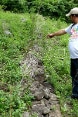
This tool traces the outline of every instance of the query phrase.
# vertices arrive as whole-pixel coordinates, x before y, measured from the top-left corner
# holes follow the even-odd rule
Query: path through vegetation
[[[32,106],[30,106],[30,108],[29,112],[24,112],[23,117],[33,117],[31,116],[36,117],[62,117],[60,110],[59,102],[56,95],[54,94],[54,90],[51,84],[46,81],[46,76],[44,71],[44,67],[42,62],[37,56],[40,52],[41,50],[42,52],[42,48],[40,47],[37,46],[39,45],[34,45],[33,48],[30,49],[25,59],[22,61],[21,66],[23,74],[23,76],[29,76],[27,77],[31,80],[28,82],[25,78],[22,79],[21,84],[23,87],[23,91],[25,87],[29,83],[29,88],[31,92],[31,93],[34,97],[33,101],[32,102]]]
[[[29,112],[24,112],[23,117],[62,117],[60,110],[59,102],[55,94],[54,95],[54,90],[51,84],[47,82],[46,77],[46,76],[43,63],[42,64],[41,56],[42,56],[41,54],[43,50],[43,49],[40,45],[36,44],[39,42],[37,41],[35,41],[33,46],[29,51],[24,59],[21,64],[22,74],[23,72],[23,78],[21,82],[22,88],[23,86],[23,91],[26,86],[28,86],[30,91],[31,91],[31,95],[35,98],[32,101],[32,105],[30,107]],[[34,31],[36,36],[35,38],[38,39],[42,39],[43,36],[42,31],[43,27],[45,23],[45,21],[43,17],[37,17],[37,18]],[[25,78],[28,77],[28,80]]]

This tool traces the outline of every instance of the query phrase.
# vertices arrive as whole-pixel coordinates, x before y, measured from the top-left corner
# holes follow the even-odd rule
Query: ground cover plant
[[[48,79],[50,83],[51,82],[54,87],[55,91],[55,92],[57,96],[60,101],[61,112],[62,112],[63,117],[78,117],[78,113],[77,109],[78,105],[77,100],[74,100],[70,98],[72,92],[71,91],[72,87],[70,73],[70,60],[68,48],[68,43],[69,35],[65,35],[61,36],[55,37],[51,39],[44,39],[44,52],[43,61],[44,65],[47,78],[47,81]],[[44,34],[48,33],[48,34],[63,28],[67,26],[68,25],[70,25],[65,23],[66,22],[62,22],[59,20],[54,20],[50,21],[48,18],[46,21],[47,22],[45,28],[45,32]]]
[[[61,111],[63,116],[66,117],[66,116],[71,117],[78,117],[78,113],[77,106],[78,108],[77,100],[74,100],[70,98],[71,92],[71,87],[70,66],[70,61],[68,49],[67,45],[69,36],[68,35],[57,37],[52,38],[54,39],[47,39],[47,37],[46,37],[48,33],[53,32],[59,29],[63,28],[67,26],[67,23],[64,22],[59,19],[58,20],[52,19],[52,20],[47,17],[44,17],[38,14],[27,14],[29,13],[21,14],[15,14],[13,13],[0,11],[0,60],[0,117],[21,117],[23,112],[29,109],[29,105],[31,107],[32,97],[28,88],[26,89],[26,93],[22,96],[24,97],[19,96],[19,93],[21,89],[20,87],[20,83],[22,78],[22,73],[20,67],[20,62],[29,50],[33,45],[33,44],[35,40],[37,44],[43,48],[42,54],[42,60],[44,65],[46,78],[49,83],[50,81],[53,86],[54,86],[55,92],[60,102]],[[26,76],[25,77],[29,80],[31,79]],[[39,55],[35,55],[38,56],[39,58]],[[35,116],[37,115],[32,115]]]
[[[26,89],[25,95],[24,93],[23,97],[19,95],[21,89],[20,84],[22,77],[23,77],[22,74],[20,67],[20,62],[23,58],[24,57],[23,54],[26,53],[27,53],[28,49],[32,46],[33,42],[33,30],[34,27],[32,22],[33,18],[33,16],[31,16],[28,14],[15,14],[8,12],[4,13],[6,12],[1,11],[0,14],[0,49],[0,117],[20,117],[22,112],[25,110],[27,110],[29,105],[31,105],[31,98],[33,98],[29,95],[30,93],[28,89]],[[31,36],[30,34],[31,32]],[[32,27],[33,25],[33,28]]]

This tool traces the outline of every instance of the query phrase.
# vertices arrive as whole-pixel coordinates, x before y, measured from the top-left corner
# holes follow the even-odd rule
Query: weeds
[[[20,62],[24,56],[25,55],[23,54],[28,52],[29,48],[31,48],[34,42],[36,39],[36,43],[43,47],[41,55],[42,55],[42,59],[44,64],[45,71],[46,77],[47,75],[47,80],[49,80],[54,87],[55,88],[55,92],[60,102],[61,111],[64,116],[64,117],[68,116],[69,117],[78,117],[78,113],[77,108],[78,107],[77,100],[73,100],[69,98],[68,98],[71,94],[71,88],[70,67],[70,61],[69,54],[67,46],[68,42],[68,37],[67,35],[53,38],[52,39],[48,39],[46,38],[47,34],[55,31],[59,29],[59,28],[63,28],[67,26],[66,22],[62,22],[59,20],[56,21],[55,19],[50,20],[49,18],[44,18],[40,15],[36,14],[12,14],[14,13],[0,11],[0,27],[1,25],[0,32],[0,117],[21,117],[23,112],[27,110],[28,110],[31,105],[31,101],[33,97],[32,97],[28,88],[27,88],[25,93],[24,93],[23,97],[19,95],[20,89],[21,91],[21,86],[19,85],[22,78],[22,75],[20,67]],[[38,116],[35,114],[31,116]],[[27,78],[28,81],[28,77],[24,77]]]
[[[48,77],[47,76],[47,81],[48,79],[50,83],[54,86],[55,92],[60,101],[60,105],[62,114],[64,117],[68,116],[69,117],[78,117],[78,115],[76,111],[77,109],[78,104],[77,104],[76,100],[72,100],[70,97],[72,92],[71,93],[72,87],[72,81],[70,75],[70,60],[68,48],[68,42],[69,36],[67,35],[62,35],[64,36],[56,37],[55,37],[51,39],[46,39],[44,40],[45,44],[44,49],[43,61],[45,69],[45,73],[46,73]],[[46,24],[48,28],[49,33],[51,33],[55,31],[59,30],[59,26],[61,28],[63,28],[67,26],[67,24],[58,20],[57,22],[55,21],[52,22],[47,19],[48,20],[48,24]],[[46,29],[45,32],[47,29],[46,27]],[[52,26],[53,24],[53,28]]]
[[[28,14],[24,15],[25,14],[14,14],[9,12],[5,12],[7,13],[1,11],[0,14],[0,21],[1,19],[0,25],[2,28],[0,30],[1,35],[0,36],[0,116],[3,117],[21,117],[22,112],[27,110],[31,104],[31,101],[33,97],[31,96],[29,91],[27,87],[26,90],[27,91],[23,94],[23,98],[20,94],[19,96],[19,93],[21,89],[21,85],[19,85],[22,78],[23,77],[21,72],[20,65],[20,61],[21,61],[23,57],[23,53],[24,53],[31,47],[32,47],[33,38],[32,37],[32,33],[30,36],[30,33],[34,31],[32,20]],[[20,19],[23,18],[24,20]],[[29,42],[30,44],[27,43]],[[31,41],[32,39],[32,43]]]

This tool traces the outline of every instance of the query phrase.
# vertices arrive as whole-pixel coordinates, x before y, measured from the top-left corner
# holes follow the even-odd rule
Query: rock
[[[7,35],[11,35],[12,34],[9,30],[5,30],[4,33]]]
[[[49,112],[49,117],[57,117],[55,113],[56,112],[51,112],[50,114]]]
[[[42,73],[38,74],[40,73],[36,74],[34,78],[34,79],[40,81],[38,82],[43,83],[45,79],[44,78],[44,74],[40,74]]]
[[[52,94],[54,91],[54,89],[50,83],[49,84],[47,80],[46,79],[43,83],[43,85],[44,87],[49,89]]]
[[[49,114],[46,114],[45,117],[49,117]]]
[[[42,101],[34,101],[33,100],[32,105],[42,104],[43,105],[41,102]]]
[[[40,101],[43,102],[44,102],[45,106],[46,107],[50,107],[49,100],[44,98]]]
[[[46,106],[41,104],[37,104],[32,106],[32,111],[35,112],[42,114],[43,112],[43,108]]]
[[[29,112],[24,112],[23,117],[30,117]]]
[[[34,96],[37,101],[41,100],[44,96],[44,93],[42,91],[39,91],[35,92]]]
[[[42,105],[45,105],[44,99],[43,99],[40,101]]]
[[[34,81],[31,85],[31,88],[35,88],[33,87],[37,88],[41,85],[40,84],[38,81]]]
[[[50,94],[50,100],[53,101],[57,101],[58,100],[55,94],[51,93]]]
[[[38,60],[40,59],[35,56],[36,54],[37,56],[40,50],[38,46],[36,45],[32,48],[31,48],[27,54],[26,58],[25,59],[22,63],[21,65],[23,66],[21,68],[23,73],[26,77],[26,75],[30,77],[29,78],[33,79],[33,81],[31,80],[32,81],[30,85],[29,84],[30,88],[29,89],[34,97],[34,99],[32,101],[32,105],[30,109],[30,112],[29,113],[27,112],[24,113],[23,117],[33,117],[31,116],[38,117],[62,117],[60,112],[60,108],[57,97],[56,96],[53,92],[54,92],[54,89],[50,83],[48,83],[47,78],[48,80],[48,76],[45,76],[45,73],[43,64],[41,60]],[[26,88],[26,84],[22,82],[21,84],[23,85],[24,84]],[[28,84],[27,80],[26,83]]]
[[[43,66],[43,62],[40,60],[38,60],[38,64],[39,66]]]
[[[51,98],[50,97],[50,90],[47,88],[46,88],[42,91],[44,91],[44,97],[47,99]]]
[[[44,107],[42,113],[44,115],[51,113],[50,112],[50,108],[46,107]]]

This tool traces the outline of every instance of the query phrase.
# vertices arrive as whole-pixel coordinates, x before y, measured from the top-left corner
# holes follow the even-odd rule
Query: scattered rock
[[[36,44],[28,53],[26,58],[25,59],[22,63],[21,66],[23,67],[21,67],[24,74],[26,75],[26,74],[31,78],[33,79],[29,88],[31,92],[34,97],[34,100],[32,101],[32,105],[29,111],[31,112],[25,112],[23,116],[24,117],[28,117],[35,114],[36,117],[62,117],[60,110],[59,102],[56,96],[53,92],[54,92],[54,90],[51,84],[49,83],[45,80],[46,78],[44,70],[44,67],[42,61],[34,55],[38,54],[39,51],[40,53],[41,48],[39,48]],[[24,85],[24,82],[21,83]],[[26,87],[26,84],[25,85]]]

